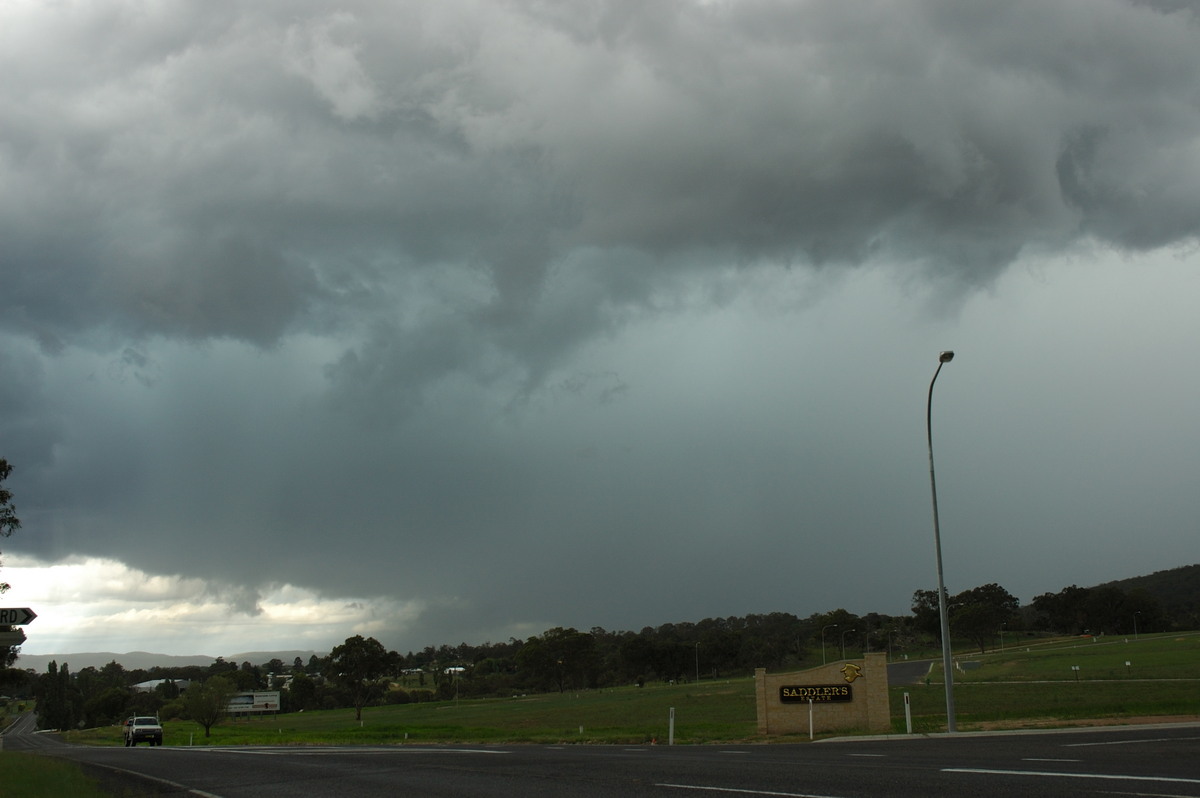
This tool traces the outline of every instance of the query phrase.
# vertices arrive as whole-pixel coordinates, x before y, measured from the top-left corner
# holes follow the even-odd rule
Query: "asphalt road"
[[[924,680],[929,671],[933,660],[907,661],[888,663],[887,668],[889,685],[896,686],[911,684],[917,684]]]
[[[27,750],[151,777],[156,793],[224,798],[273,798],[335,795],[339,798],[371,798],[394,795],[557,798],[752,796],[843,798],[906,796],[1200,796],[1200,723],[1051,733],[968,734],[843,740],[801,745],[623,746],[391,746],[385,747],[101,748],[66,745],[52,735],[24,733],[18,726],[3,739],[4,750]]]

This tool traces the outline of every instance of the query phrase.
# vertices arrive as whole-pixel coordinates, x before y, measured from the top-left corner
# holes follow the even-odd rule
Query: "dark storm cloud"
[[[1194,15],[1120,3],[971,5],[928,3],[835,6],[748,2],[725,4],[413,4],[403,13],[368,3],[325,14],[316,6],[199,12],[183,3],[150,11],[114,2],[87,9],[28,6],[10,13],[5,134],[5,318],[41,324],[62,338],[111,324],[139,333],[203,338],[229,336],[266,345],[306,318],[312,303],[338,305],[329,283],[345,275],[433,267],[445,261],[474,263],[495,291],[479,324],[529,324],[548,270],[574,249],[634,250],[660,257],[711,249],[741,258],[856,263],[893,252],[984,283],[1028,244],[1062,244],[1085,232],[1124,246],[1152,247],[1195,234],[1200,217],[1194,149],[1197,59]]]
[[[760,566],[763,604],[790,578],[786,563],[763,552],[809,511],[808,535],[829,523],[846,534],[883,522],[858,506],[854,490],[887,425],[857,443],[863,423],[837,425],[843,399],[802,393],[823,429],[780,436],[777,421],[792,412],[744,385],[763,376],[737,363],[793,356],[765,342],[738,352],[736,313],[812,309],[840,276],[882,268],[956,295],[993,283],[1016,258],[1094,242],[1126,252],[1195,242],[1200,231],[1200,23],[1191,7],[1106,0],[1056,3],[518,2],[341,3],[143,4],[111,1],[80,6],[13,3],[0,14],[0,180],[0,330],[12,347],[0,353],[3,453],[30,473],[24,488],[40,533],[24,545],[48,557],[113,551],[160,574],[213,572],[248,585],[291,580],[332,592],[422,596],[434,617],[477,631],[534,621],[574,592],[593,607],[602,574],[621,571],[632,584],[653,584],[668,561],[701,583]],[[873,490],[898,515],[924,501],[917,473]],[[641,589],[607,599],[607,612],[662,621]],[[804,357],[835,374],[820,325],[805,327]],[[662,361],[623,366],[606,345],[637,359],[650,339]],[[710,313],[726,337],[687,321]],[[725,369],[727,378],[699,388],[688,382]],[[257,594],[249,586],[234,604],[254,608]],[[202,545],[156,545],[161,535]],[[779,474],[804,473],[796,491]]]

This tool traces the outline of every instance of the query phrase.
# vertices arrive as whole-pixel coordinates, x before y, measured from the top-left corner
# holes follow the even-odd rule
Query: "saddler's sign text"
[[[810,701],[815,703],[832,702],[848,702],[852,700],[852,686],[846,685],[785,686],[780,686],[780,702],[785,703],[806,703]]]

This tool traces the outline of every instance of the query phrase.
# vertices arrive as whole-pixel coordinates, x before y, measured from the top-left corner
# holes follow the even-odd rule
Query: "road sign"
[[[29,608],[0,608],[0,626],[13,625],[26,625],[38,616]]]
[[[26,638],[25,634],[23,630],[18,629],[14,631],[0,632],[0,646],[7,647],[12,647],[19,646],[25,642]]]

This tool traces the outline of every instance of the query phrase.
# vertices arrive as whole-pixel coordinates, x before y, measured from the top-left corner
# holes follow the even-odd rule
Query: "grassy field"
[[[1197,665],[1200,658],[1200,634],[1142,636],[1135,641],[1132,637],[1055,639],[1035,645],[1021,644],[999,652],[969,657],[980,666],[965,673],[966,681],[1051,680],[1099,680],[1162,679],[1199,676]],[[1079,667],[1078,673],[1072,670],[1073,665]]]
[[[1013,728],[1067,724],[1089,719],[1106,720],[1152,716],[1200,716],[1200,633],[1143,636],[1137,638],[1064,638],[1011,645],[1000,651],[955,657],[962,669],[955,673],[955,706],[959,728]],[[904,731],[903,693],[909,692],[915,731],[934,731],[945,727],[945,699],[939,662],[932,672],[929,684],[892,688],[893,729]]]
[[[166,745],[299,744],[392,744],[442,742],[485,743],[646,743],[667,740],[671,708],[675,710],[675,741],[684,744],[759,740],[756,729],[753,679],[748,678],[677,685],[652,685],[567,693],[366,708],[360,725],[351,710],[320,711],[223,722],[206,739],[202,727],[187,721],[170,721],[164,724]],[[1004,651],[958,658],[968,669],[956,674],[956,713],[960,730],[1068,725],[1091,719],[1108,720],[1149,716],[1200,716],[1200,634],[1141,636],[1137,641],[1120,639],[1062,639],[1008,646]],[[944,690],[937,668],[925,684],[891,687],[893,730],[905,730],[903,694],[909,693],[915,731],[944,730]],[[69,740],[102,745],[121,745],[120,729],[111,727],[68,734]]]
[[[361,724],[354,720],[353,709],[295,713],[237,721],[226,720],[212,729],[212,737],[205,739],[202,727],[184,720],[164,723],[164,745],[210,745],[291,743],[364,744],[426,743],[433,741],[543,743],[573,742],[606,743],[646,743],[667,738],[671,707],[676,709],[676,742],[691,743],[755,739],[754,680],[748,678],[680,686],[662,685],[522,696],[505,699],[484,699],[365,708]],[[122,744],[118,726],[67,734],[72,741],[113,745]]]

